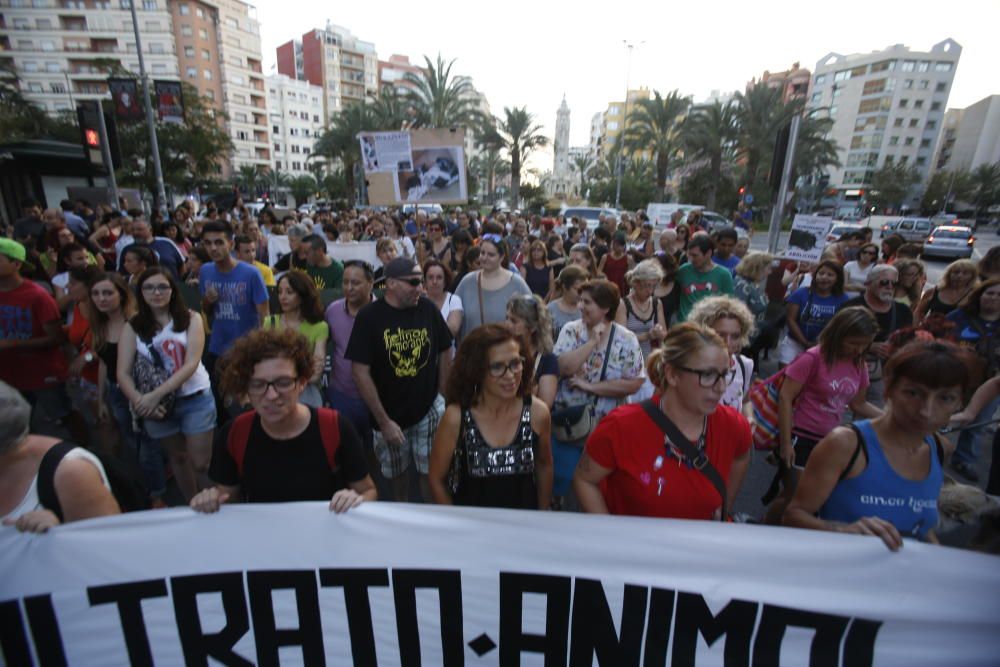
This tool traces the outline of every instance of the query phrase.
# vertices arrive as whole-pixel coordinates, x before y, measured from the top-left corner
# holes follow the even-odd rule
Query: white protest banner
[[[770,665],[931,666],[997,665],[1000,648],[1000,561],[996,557],[908,541],[898,553],[890,552],[878,538],[751,525],[395,504],[375,501],[343,515],[330,514],[324,502],[225,506],[219,514],[200,515],[181,507],[63,525],[41,536],[0,529],[0,649],[9,664],[95,665],[208,664],[209,657],[223,664],[390,665]]]
[[[820,261],[826,242],[826,238],[832,226],[832,218],[797,214],[794,218],[788,244],[782,256],[786,259],[816,263]]]
[[[353,259],[366,261],[375,268],[382,265],[375,251],[376,242],[365,242],[338,243],[327,241],[327,251],[328,255],[342,262]],[[273,267],[280,257],[290,252],[288,237],[283,235],[269,235],[268,240],[269,265]]]

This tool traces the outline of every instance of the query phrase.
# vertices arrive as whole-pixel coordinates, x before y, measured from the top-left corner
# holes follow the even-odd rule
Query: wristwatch
[[[96,357],[95,356],[92,351],[87,351],[83,356],[84,360],[88,363],[90,363],[94,362]]]

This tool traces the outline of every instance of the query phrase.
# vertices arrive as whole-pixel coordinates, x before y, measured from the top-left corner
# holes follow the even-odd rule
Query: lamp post
[[[617,177],[615,203],[615,208],[620,210],[620,198],[623,174],[623,166],[624,138],[628,115],[628,96],[630,85],[630,72],[632,52],[636,45],[623,39],[627,54],[626,73],[626,83],[621,130],[619,134],[618,151],[616,162],[616,173]],[[646,43],[642,41],[638,45]]]
[[[154,116],[149,94],[149,84],[145,69],[140,33],[135,4],[139,0],[130,0],[129,4],[135,37],[143,94],[143,98],[145,107],[150,138],[150,144],[157,190],[157,196],[160,203],[160,210],[166,220],[167,205]]]

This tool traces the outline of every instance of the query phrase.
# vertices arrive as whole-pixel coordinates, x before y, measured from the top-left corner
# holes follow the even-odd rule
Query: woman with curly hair
[[[314,351],[314,367],[310,377],[310,381],[300,398],[304,403],[312,407],[319,407],[323,404],[322,393],[319,385],[325,364],[327,342],[329,338],[329,327],[326,321],[319,293],[312,279],[306,274],[300,271],[289,271],[282,275],[277,284],[277,292],[282,314],[268,316],[263,323],[263,329],[277,329],[284,328],[294,330],[305,336]]]
[[[742,412],[748,420],[752,418],[752,408],[749,403],[749,391],[754,373],[754,361],[739,352],[746,347],[754,330],[754,321],[751,313],[744,303],[734,297],[719,296],[706,298],[697,303],[689,316],[688,320],[714,330],[725,342],[730,355],[730,370],[721,404]]]
[[[536,295],[515,295],[507,304],[507,321],[517,337],[522,337],[525,347],[525,358],[531,369],[533,393],[541,399],[550,410],[554,402],[559,380],[558,359],[553,353],[552,320],[549,311],[542,300]]]
[[[551,498],[553,473],[549,411],[543,401],[531,395],[532,375],[525,356],[525,346],[509,327],[500,323],[478,327],[463,339],[451,371],[447,387],[447,407],[436,431],[430,457],[429,479],[431,494],[436,503],[488,507],[548,509]]]
[[[377,498],[376,488],[369,475],[361,440],[350,422],[333,409],[308,407],[299,400],[313,374],[313,349],[303,335],[288,329],[254,331],[238,339],[225,356],[220,388],[228,395],[247,395],[254,409],[239,416],[220,430],[214,442],[209,477],[214,484],[193,497],[190,504],[195,511],[211,513],[227,502],[264,502],[329,501],[330,511],[341,512]]]

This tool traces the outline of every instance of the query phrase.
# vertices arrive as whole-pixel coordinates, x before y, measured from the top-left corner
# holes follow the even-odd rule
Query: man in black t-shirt
[[[876,265],[869,273],[865,282],[865,292],[858,296],[843,303],[838,309],[856,306],[866,307],[874,314],[879,326],[879,330],[866,358],[869,374],[868,401],[880,408],[883,404],[882,367],[890,353],[889,337],[896,331],[913,325],[913,314],[909,307],[894,299],[895,288],[898,281],[898,271],[890,265]]]
[[[422,275],[419,267],[410,258],[395,258],[385,266],[385,292],[383,298],[366,306],[358,313],[345,354],[352,363],[352,375],[375,423],[374,447],[384,475],[391,483],[396,501],[407,501],[409,462],[413,460],[420,476],[421,490],[425,499],[430,500],[427,478],[430,447],[440,418],[445,407],[442,395],[450,365],[452,336],[438,308],[421,294]]]

